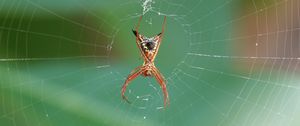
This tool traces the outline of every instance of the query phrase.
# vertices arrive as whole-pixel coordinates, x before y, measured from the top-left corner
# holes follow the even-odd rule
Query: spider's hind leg
[[[169,106],[169,101],[168,92],[166,87],[166,83],[164,78],[157,68],[154,66],[152,68],[152,73],[154,77],[155,77],[159,84],[163,92],[164,98],[164,106],[165,108],[168,104]]]
[[[121,95],[124,100],[129,103],[130,103],[130,102],[125,95],[125,92],[127,87],[132,80],[133,80],[145,71],[143,68],[144,67],[138,66],[140,67],[135,68],[130,74],[127,78],[123,86],[122,85]]]

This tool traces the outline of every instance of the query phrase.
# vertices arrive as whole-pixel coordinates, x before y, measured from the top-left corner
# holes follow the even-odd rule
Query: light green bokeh
[[[29,126],[102,125],[147,126],[158,125],[167,126],[198,125],[212,126],[217,125],[227,126],[238,125],[281,125],[288,121],[290,125],[296,126],[300,122],[290,120],[299,116],[299,109],[298,105],[299,93],[297,74],[280,69],[269,69],[260,67],[254,63],[253,71],[243,71],[235,65],[243,62],[228,58],[205,57],[188,55],[188,53],[212,54],[227,56],[238,56],[234,49],[236,41],[228,40],[236,27],[234,23],[228,23],[237,17],[238,12],[242,10],[243,1],[210,0],[172,1],[155,1],[153,9],[167,15],[167,21],[166,32],[156,61],[156,65],[167,79],[171,105],[165,110],[160,108],[163,104],[162,92],[154,78],[147,78],[139,77],[130,84],[126,94],[133,103],[129,104],[121,100],[120,90],[125,79],[132,69],[142,64],[135,42],[135,38],[131,31],[135,26],[142,11],[140,0],[122,1],[71,0],[65,1],[12,0],[0,2],[1,15],[0,28],[0,57],[5,60],[0,62],[0,107],[0,125],[11,126]],[[160,33],[163,17],[155,12],[148,12],[144,17],[139,31],[147,36],[151,36]],[[14,59],[27,58],[41,58],[27,61],[4,61],[10,58]],[[112,51],[107,47],[112,46]],[[196,20],[200,20],[192,25]]]

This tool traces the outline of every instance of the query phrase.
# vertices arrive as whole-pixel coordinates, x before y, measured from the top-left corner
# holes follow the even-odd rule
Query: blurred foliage
[[[128,89],[127,94],[134,103],[128,104],[120,99],[120,88],[125,78],[133,68],[142,64],[132,31],[138,21],[138,14],[142,13],[141,1],[132,0],[128,1],[118,0],[111,1],[87,0],[47,0],[9,0],[0,2],[0,57],[4,60],[0,62],[0,125],[7,126],[63,126],[70,125],[75,126],[90,125],[139,126],[168,125],[176,126],[189,125],[236,125],[242,123],[247,123],[248,119],[257,119],[255,112],[263,118],[269,111],[264,107],[275,108],[272,113],[282,106],[276,103],[285,103],[284,98],[291,96],[281,88],[293,84],[296,80],[290,80],[289,75],[294,73],[285,73],[283,79],[278,77],[282,71],[272,70],[275,74],[270,75],[270,71],[260,67],[256,68],[254,63],[245,70],[241,70],[237,64],[250,61],[237,61],[230,58],[219,58],[191,56],[186,54],[191,53],[219,54],[226,56],[237,56],[236,51],[232,48],[237,42],[230,39],[236,26],[231,22],[236,16],[236,12],[244,11],[240,4],[248,4],[252,7],[251,0],[243,1],[232,1],[225,4],[227,0],[195,0],[187,2],[178,1],[158,1],[152,6],[155,10],[168,14],[166,32],[156,61],[156,65],[167,79],[171,102],[170,106],[166,109],[159,109],[163,102],[160,88],[154,78],[144,78],[140,77],[133,81]],[[144,15],[139,31],[147,36],[151,36],[160,32],[163,20],[163,16],[152,11]],[[23,58],[41,58],[41,60],[30,60],[22,61]],[[5,59],[18,59],[21,61],[5,61]],[[188,65],[201,66],[198,68],[192,68]],[[261,5],[262,1],[256,0],[257,5]],[[265,5],[273,2],[264,0]],[[287,97],[280,98],[280,93]],[[291,108],[296,104],[289,104]],[[261,123],[257,122],[252,125]]]

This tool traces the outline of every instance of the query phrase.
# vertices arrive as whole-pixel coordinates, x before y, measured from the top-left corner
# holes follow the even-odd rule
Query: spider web
[[[140,0],[121,1],[69,0],[65,1],[15,0],[15,1],[0,1],[0,99],[0,124],[9,126],[56,125],[173,125],[207,125],[230,126],[234,125],[257,126],[296,126],[300,124],[297,119],[300,115],[299,98],[300,94],[299,75],[300,46],[299,42],[300,10],[300,0],[180,0]],[[128,86],[126,94],[133,103],[129,104],[121,100],[120,93],[121,87],[131,70],[143,63],[135,43],[135,38],[131,31],[135,26],[140,15],[144,15],[139,31],[149,37],[160,32],[163,20],[163,16],[167,16],[167,23],[165,35],[155,64],[166,78],[171,105],[164,109],[162,91],[154,78],[147,78],[139,77]]]

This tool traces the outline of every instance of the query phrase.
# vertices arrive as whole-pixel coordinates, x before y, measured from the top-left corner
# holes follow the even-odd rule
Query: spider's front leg
[[[164,106],[165,108],[168,104],[169,106],[169,101],[168,92],[166,86],[165,80],[161,73],[159,71],[155,66],[152,66],[152,72],[156,79],[160,85],[161,88],[163,92],[164,98]]]
[[[121,95],[123,99],[129,103],[130,103],[126,96],[124,95],[127,87],[129,83],[145,71],[145,70],[144,68],[140,66],[140,67],[135,68],[127,78],[123,86],[122,87]]]

